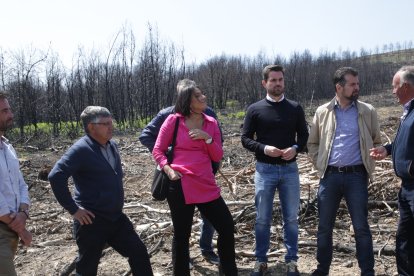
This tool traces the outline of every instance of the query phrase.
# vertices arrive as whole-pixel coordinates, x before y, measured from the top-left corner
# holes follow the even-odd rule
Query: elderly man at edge
[[[384,158],[388,155],[392,155],[394,170],[396,175],[401,178],[401,186],[398,195],[398,203],[400,216],[398,226],[396,237],[396,256],[398,275],[410,276],[414,275],[414,161],[414,106],[413,102],[414,96],[414,66],[405,66],[398,70],[394,76],[392,84],[393,88],[392,92],[397,98],[404,109],[400,124],[395,138],[392,144],[375,148],[371,150],[371,156],[378,161]]]
[[[146,247],[136,233],[130,220],[122,211],[124,201],[123,176],[120,157],[116,143],[112,140],[113,126],[111,113],[106,108],[98,106],[89,106],[81,113],[81,118],[86,134],[73,145],[68,150],[56,164],[48,176],[54,194],[58,201],[74,218],[74,233],[79,251],[76,267],[77,275],[96,275],[98,266],[102,251],[107,244],[128,259],[133,275],[149,276],[153,275],[148,253]],[[73,177],[75,188],[73,199],[68,186],[68,177]]]

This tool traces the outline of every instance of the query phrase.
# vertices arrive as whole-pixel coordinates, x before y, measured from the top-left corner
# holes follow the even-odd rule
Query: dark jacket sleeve
[[[387,144],[384,146],[387,152],[387,155],[391,155],[392,151],[392,144]]]
[[[220,123],[219,124],[218,118],[216,114],[212,108],[211,107],[207,107],[206,111],[205,109],[205,114],[210,116],[216,119],[220,131],[221,139],[222,145],[224,141],[224,139],[223,134]]]
[[[69,149],[55,165],[49,174],[48,178],[50,182],[53,192],[58,202],[72,215],[79,209],[74,200],[68,187],[68,180],[79,167],[81,163],[79,159],[80,155],[78,153],[78,145],[76,144]]]
[[[142,131],[139,137],[140,142],[146,147],[147,147],[150,152],[152,152],[161,126],[167,117],[172,113],[173,113],[173,107],[169,107],[160,111],[151,121]]]
[[[224,142],[224,138],[220,123],[219,124],[218,118],[216,114],[212,108],[208,106],[204,113],[216,119],[220,133],[221,142],[222,146]],[[220,168],[220,166],[221,162],[216,162],[212,161],[213,174],[216,175],[216,174]]]
[[[254,136],[256,132],[256,125],[254,113],[254,107],[250,106],[247,110],[244,121],[243,126],[241,140],[243,147],[255,153],[264,154],[264,149],[266,145],[261,143],[254,140]]]
[[[297,138],[298,152],[307,151],[306,145],[309,135],[308,125],[307,124],[304,111],[302,107],[298,104],[298,117],[297,134]]]

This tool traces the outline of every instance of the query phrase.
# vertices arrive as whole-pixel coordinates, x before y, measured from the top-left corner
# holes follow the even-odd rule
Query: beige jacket
[[[320,177],[323,178],[327,167],[336,127],[336,121],[334,109],[336,99],[335,98],[331,101],[318,107],[314,116],[307,145],[308,149],[308,153],[312,160],[313,164],[318,171]],[[373,106],[368,104],[357,100],[358,120],[361,155],[363,163],[372,182],[372,176],[375,166],[375,162],[369,155],[369,149],[381,145],[381,140],[377,114]]]

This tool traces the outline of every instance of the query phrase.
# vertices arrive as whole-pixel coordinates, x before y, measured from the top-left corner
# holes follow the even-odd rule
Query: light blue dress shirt
[[[342,109],[337,101],[334,108],[336,120],[336,127],[335,134],[330,154],[328,165],[338,167],[357,165],[363,164],[361,154],[358,121],[358,111],[355,102],[346,108]]]

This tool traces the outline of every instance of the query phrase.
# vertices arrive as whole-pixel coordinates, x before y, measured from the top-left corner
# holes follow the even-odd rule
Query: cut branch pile
[[[55,200],[48,182],[40,179],[39,173],[43,168],[53,166],[54,162],[63,154],[68,146],[54,146],[52,151],[38,153],[37,157],[24,160],[22,168],[26,179],[31,188],[30,192],[32,200],[31,217],[29,228],[35,238],[32,247],[26,250],[21,247],[16,259],[17,265],[24,266],[27,262],[24,254],[47,254],[53,252],[48,258],[54,261],[54,274],[69,275],[73,268],[73,259],[76,255],[76,246],[72,236],[72,218]],[[158,265],[165,271],[171,271],[171,241],[173,230],[167,202],[151,201],[150,186],[154,165],[151,156],[135,137],[123,138],[119,143],[125,175],[125,212],[131,219],[153,258],[160,254],[166,255]],[[225,154],[220,171],[216,177],[222,191],[222,195],[230,209],[235,223],[236,253],[239,258],[237,262],[241,262],[246,258],[253,261],[254,253],[254,225],[255,221],[254,186],[255,161],[253,155],[242,148],[239,137],[232,135],[225,138]],[[378,257],[394,255],[394,244],[398,215],[396,200],[400,182],[394,173],[391,160],[387,159],[377,163],[373,182],[369,184],[369,221],[372,231],[375,251]],[[318,219],[316,198],[319,180],[318,176],[306,154],[300,154],[298,158],[301,186],[301,201],[299,217],[300,226],[299,239],[300,253],[314,254],[315,250]],[[334,233],[335,250],[354,256],[355,242],[350,219],[345,203],[343,201],[339,207]],[[283,243],[281,211],[278,197],[276,192],[271,233],[271,245],[269,258],[280,258],[286,252]],[[196,211],[190,243],[192,255],[197,252],[201,221],[200,214]],[[59,249],[72,247],[73,252],[69,259],[59,255]],[[104,254],[113,252],[109,247]],[[127,269],[124,275],[128,275]]]

